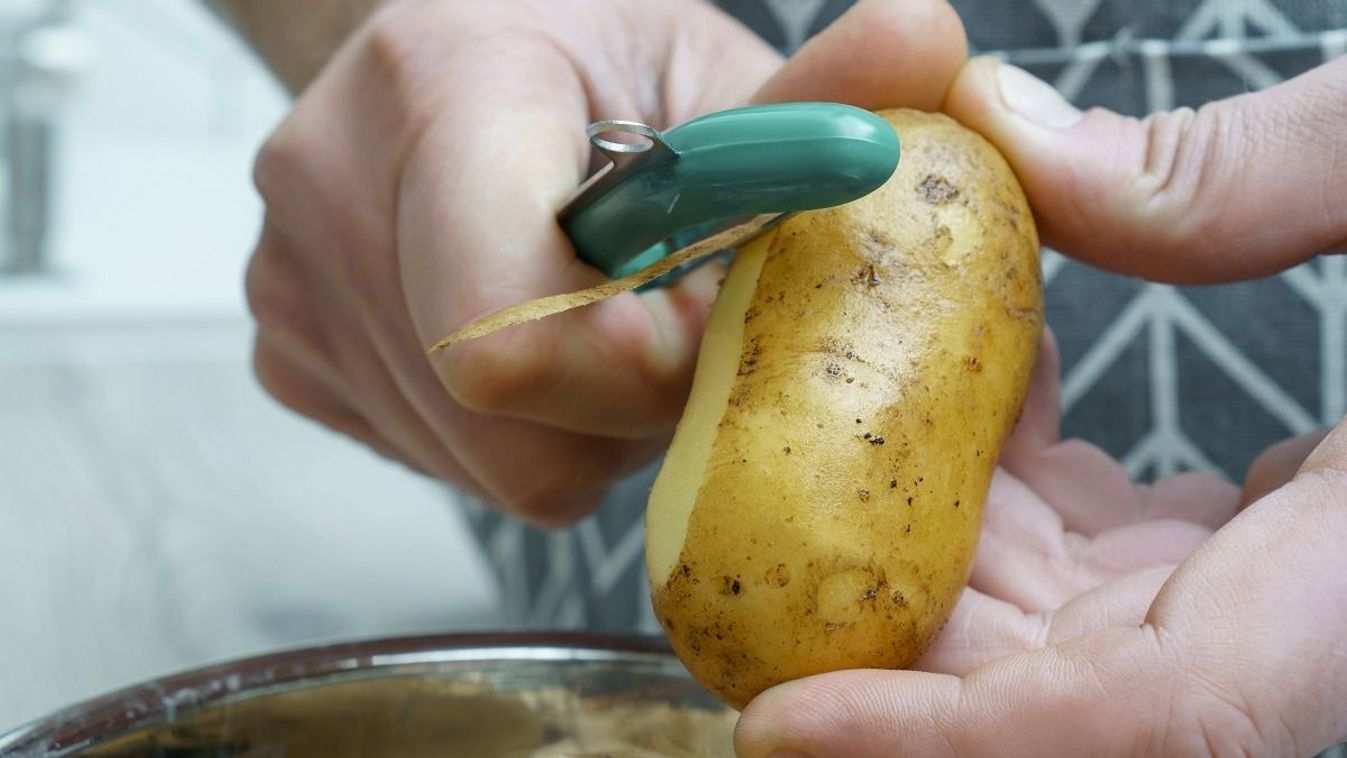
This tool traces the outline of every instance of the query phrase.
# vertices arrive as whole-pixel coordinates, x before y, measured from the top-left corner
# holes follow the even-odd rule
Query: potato
[[[711,315],[688,404],[650,496],[646,528],[647,563],[655,611],[677,653],[698,680],[737,709],[772,685],[803,676],[846,668],[899,668],[912,664],[944,624],[968,578],[994,464],[1025,397],[1042,329],[1042,290],[1036,229],[1023,192],[1002,156],[980,136],[939,115],[896,109],[881,113],[902,137],[903,155],[895,175],[877,192],[845,206],[794,215],[739,251]]]

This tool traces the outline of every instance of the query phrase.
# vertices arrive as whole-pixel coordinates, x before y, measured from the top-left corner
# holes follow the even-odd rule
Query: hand
[[[1347,250],[1347,81],[1347,57],[1342,57],[1277,86],[1191,109],[1157,113],[1138,121],[1097,108],[1081,114],[1050,87],[1018,68],[979,58],[963,68],[946,101],[945,110],[992,141],[1006,156],[1026,189],[1045,244],[1108,270],[1174,283],[1204,283],[1245,279],[1279,272],[1327,250]]]
[[[1120,467],[1084,443],[1057,440],[1056,355],[1048,349],[1024,418],[1002,456],[970,585],[942,635],[916,667],[924,672],[852,671],[809,678],[769,691],[750,704],[740,722],[736,745],[746,758],[783,749],[819,756],[1058,755],[1308,755],[1347,736],[1347,550],[1347,420],[1330,433],[1291,440],[1268,451],[1251,467],[1242,497],[1232,486],[1191,473],[1133,489]],[[1138,121],[1097,110],[1081,115],[1023,72],[980,60],[961,72],[944,107],[999,146],[1026,187],[1047,242],[1070,254],[1114,270],[1170,281],[1219,281],[1275,272],[1347,240],[1347,171],[1333,170],[1347,161],[1347,59],[1258,94]]]
[[[591,158],[583,127],[600,118],[640,119],[661,127],[748,101],[834,99],[866,107],[898,105],[936,109],[967,51],[959,19],[941,0],[873,0],[859,5],[786,63],[744,28],[705,2],[534,0],[489,3],[446,0],[437,3],[393,2],[358,30],[302,97],[260,154],[255,173],[268,215],[247,279],[248,297],[260,325],[254,360],[260,381],[283,403],[426,473],[448,480],[538,524],[556,525],[583,516],[612,482],[662,451],[681,412],[718,272],[707,268],[664,291],[632,294],[426,357],[424,348],[478,315],[531,298],[589,287],[604,277],[575,258],[553,215],[585,175]]]
[[[812,677],[769,690],[747,706],[735,737],[742,758],[773,755],[854,756],[1259,755],[1307,756],[1347,736],[1347,551],[1347,426],[1276,445],[1251,466],[1246,494],[1215,477],[1186,473],[1148,487],[1130,485],[1122,468],[1089,444],[1057,441],[1057,356],[1048,344],[1022,421],[1005,452],[988,501],[984,530],[970,583],[945,629],[912,671],[849,671]]]

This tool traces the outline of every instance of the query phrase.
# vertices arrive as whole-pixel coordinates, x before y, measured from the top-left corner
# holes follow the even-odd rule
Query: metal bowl
[[[335,645],[251,658],[157,680],[79,704],[0,737],[0,756],[78,756],[167,758],[400,756],[731,756],[731,735],[735,714],[698,686],[662,641],[577,634],[494,634],[417,637]]]

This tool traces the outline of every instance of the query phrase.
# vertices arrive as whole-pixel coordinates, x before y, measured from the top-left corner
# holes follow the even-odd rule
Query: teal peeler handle
[[[897,168],[900,152],[898,137],[886,121],[863,109],[833,103],[793,103],[744,107],[706,115],[660,133],[644,125],[627,122],[599,122],[590,127],[590,140],[613,160],[613,166],[590,180],[558,216],[581,258],[615,278],[655,262],[671,249],[664,243],[687,231],[751,215],[800,211],[840,205],[866,195],[883,184]],[[615,132],[634,134],[643,141],[639,144],[615,143],[601,136]]]

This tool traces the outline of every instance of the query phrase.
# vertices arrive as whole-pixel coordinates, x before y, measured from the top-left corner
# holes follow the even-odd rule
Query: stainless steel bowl
[[[494,634],[433,636],[333,645],[242,660],[153,681],[86,702],[0,736],[0,756],[111,756],[160,758],[402,756],[731,756],[730,738],[735,715],[697,685],[662,641],[574,634]]]

